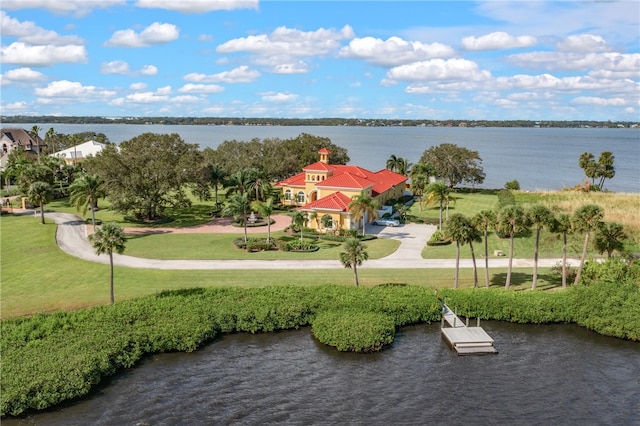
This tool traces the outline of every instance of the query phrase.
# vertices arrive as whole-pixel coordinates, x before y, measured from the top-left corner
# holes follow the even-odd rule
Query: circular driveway
[[[396,227],[382,227],[369,224],[366,228],[367,233],[376,235],[380,238],[398,239],[401,243],[398,249],[390,255],[380,259],[371,259],[364,262],[360,268],[369,269],[449,268],[455,268],[455,259],[422,259],[421,253],[431,235],[436,229],[435,225],[413,224],[409,223]],[[253,269],[312,269],[345,268],[339,260],[164,260],[140,258],[132,256],[113,254],[114,264],[118,266],[136,268],[180,270]],[[97,256],[87,238],[87,224],[75,214],[54,212],[45,214],[58,224],[56,238],[59,248],[71,255],[86,260],[106,264],[110,263],[108,256]],[[513,267],[529,267],[533,265],[533,261],[529,259],[513,259]],[[508,258],[490,259],[490,267],[507,267]],[[549,267],[558,263],[561,259],[539,259],[539,266]],[[473,267],[471,259],[460,259],[460,267],[464,268]],[[199,226],[197,232],[205,232],[205,227],[210,225],[209,232],[215,232],[215,224]],[[231,227],[237,233],[243,233],[242,228]],[[262,226],[258,232],[265,232]]]

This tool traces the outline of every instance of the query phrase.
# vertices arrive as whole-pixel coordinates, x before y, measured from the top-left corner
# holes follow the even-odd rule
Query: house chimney
[[[323,148],[318,151],[318,152],[320,155],[320,162],[326,164],[328,164],[328,159],[330,152],[328,149],[324,148]]]

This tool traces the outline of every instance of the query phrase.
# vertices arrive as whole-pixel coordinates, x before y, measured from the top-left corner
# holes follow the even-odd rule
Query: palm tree
[[[301,245],[303,242],[303,229],[306,218],[303,212],[299,210],[296,210],[292,215],[292,227],[295,228],[299,229],[300,235],[300,239]]]
[[[248,191],[255,194],[255,200],[266,200],[270,195],[272,191],[272,186],[270,182],[266,179],[262,173],[255,169],[253,169],[247,187]]]
[[[496,229],[500,235],[508,235],[510,240],[508,270],[505,284],[505,288],[510,288],[512,270],[514,251],[514,240],[515,236],[527,230],[529,226],[528,219],[523,209],[517,206],[510,206],[505,208],[498,213],[496,224]]]
[[[586,258],[589,241],[591,232],[599,227],[604,215],[604,211],[598,205],[584,205],[576,210],[573,216],[573,224],[575,230],[585,233],[585,237],[583,247],[580,263],[574,282],[574,286],[578,284],[580,279]]]
[[[378,205],[377,201],[370,196],[366,191],[362,191],[359,195],[353,198],[351,202],[349,203],[348,208],[351,212],[355,221],[358,222],[362,219],[362,234],[366,236],[366,223],[369,217],[376,218]]]
[[[35,124],[31,129],[30,134],[35,141],[36,141],[37,147],[37,160],[40,161],[40,149],[41,151],[39,132],[43,129]]]
[[[409,170],[412,165],[407,158],[398,158],[397,161],[396,169],[395,171],[400,174],[403,175],[407,176],[409,172]]]
[[[41,218],[41,223],[45,225],[44,210],[44,204],[48,203],[52,199],[53,195],[53,191],[51,185],[45,182],[40,181],[36,181],[29,186],[27,193],[27,197],[30,202],[39,206],[40,210]]]
[[[219,186],[223,184],[226,177],[226,172],[217,164],[212,165],[208,165],[207,169],[208,179],[209,184],[213,187],[214,191],[215,203],[217,209],[219,205],[218,198],[218,192]]]
[[[476,269],[475,252],[473,246],[473,241],[480,241],[480,234],[478,230],[472,226],[471,222],[468,218],[461,214],[453,214],[447,224],[445,231],[445,235],[456,242],[456,268],[454,284],[454,288],[458,288],[459,275],[460,245],[468,243],[470,246],[474,271],[474,287],[478,287],[477,267]]]
[[[628,238],[624,231],[623,225],[613,222],[608,223],[602,223],[598,228],[594,238],[594,246],[600,254],[607,252],[607,257],[610,258],[615,250],[622,251],[624,248],[624,241]]]
[[[321,217],[320,221],[323,228],[326,229],[332,224],[333,220],[332,216],[328,214],[326,214]]]
[[[368,255],[366,248],[358,238],[348,238],[343,245],[344,251],[340,253],[340,260],[345,268],[352,268],[354,273],[354,282],[357,287],[359,284],[357,270],[357,266],[360,266],[364,261],[368,259]]]
[[[495,212],[488,210],[483,210],[478,213],[472,218],[472,225],[477,229],[483,232],[484,247],[485,269],[485,283],[487,288],[489,288],[489,270],[488,261],[489,257],[488,248],[488,232],[490,228],[494,225],[496,218]]]
[[[238,194],[242,195],[247,193],[249,190],[250,184],[253,179],[255,173],[255,169],[242,169],[237,172],[229,177],[229,179],[224,183],[227,188],[227,194]]]
[[[439,204],[439,229],[442,230],[442,215],[444,203],[448,201],[450,189],[443,181],[439,181],[430,184],[426,186],[425,193],[427,196],[427,204],[430,204],[436,200]]]
[[[251,203],[251,208],[256,211],[264,217],[266,217],[267,221],[268,228],[267,243],[271,242],[270,241],[270,234],[271,216],[274,210],[273,197],[269,197],[265,202],[255,201]]]
[[[562,288],[566,288],[567,268],[567,238],[568,234],[572,232],[573,228],[571,218],[569,214],[560,213],[552,220],[551,231],[555,233],[559,233],[562,234],[563,241],[562,256]]]
[[[399,166],[399,158],[395,156],[397,155],[392,154],[386,162],[386,169],[393,171],[397,171]]]
[[[537,289],[538,267],[540,234],[542,229],[551,225],[552,224],[553,214],[548,208],[542,205],[536,204],[531,207],[528,213],[529,220],[536,232],[535,243],[533,276],[531,289],[533,290]]]
[[[454,284],[454,289],[458,289],[459,275],[460,247],[460,245],[466,243],[466,235],[468,223],[467,218],[460,214],[454,214],[448,223],[444,233],[447,238],[453,239],[456,243],[456,262]]]
[[[96,253],[98,255],[105,253],[109,254],[110,266],[110,300],[112,304],[115,302],[114,289],[114,277],[113,254],[114,251],[119,254],[123,253],[125,249],[125,244],[126,240],[124,232],[120,226],[116,223],[110,222],[95,230],[94,234],[90,235],[89,238]]]
[[[95,212],[98,197],[103,196],[102,183],[98,176],[94,175],[83,174],[75,179],[69,187],[70,197],[69,199],[71,204],[75,206],[78,212],[82,208],[82,215],[86,214],[87,209],[90,208],[91,212],[92,222],[93,227],[95,228]]]
[[[419,201],[418,203],[420,212],[423,208],[422,197],[426,189],[429,184],[429,178],[427,175],[419,174],[412,177],[411,182],[411,189],[414,195],[418,197]]]
[[[244,231],[244,243],[246,244],[248,240],[247,231],[247,216],[250,206],[247,193],[241,194],[233,194],[227,201],[224,208],[223,207],[222,215],[227,216],[232,216],[235,218],[239,218],[242,220]]]

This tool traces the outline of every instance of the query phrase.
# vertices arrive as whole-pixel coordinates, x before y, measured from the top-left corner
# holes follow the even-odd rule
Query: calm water
[[[486,178],[482,188],[502,188],[507,181],[518,180],[522,188],[528,190],[552,190],[570,187],[583,182],[584,175],[578,164],[579,155],[585,151],[593,153],[597,158],[602,151],[608,150],[614,153],[616,174],[615,178],[605,183],[605,188],[618,192],[640,192],[640,129],[628,129],[490,128],[387,127],[276,126],[183,126],[99,124],[80,125],[58,124],[36,124],[46,132],[51,126],[59,133],[93,132],[104,133],[112,142],[119,143],[146,132],[161,133],[178,133],[186,142],[214,148],[226,140],[249,141],[253,139],[278,138],[282,139],[293,138],[303,133],[329,138],[335,144],[347,149],[352,163],[374,171],[384,168],[387,160],[391,154],[408,159],[415,164],[427,148],[444,143],[451,143],[478,151],[482,159]],[[3,124],[3,127],[19,127],[30,129],[34,124]]]
[[[285,424],[292,425],[640,425],[640,344],[601,336],[574,325],[520,325],[485,321],[482,326],[495,340],[499,355],[459,357],[442,341],[438,324],[407,327],[398,333],[393,346],[377,354],[343,354],[316,342],[308,329],[258,335],[240,334],[227,336],[192,354],[173,353],[152,356],[136,367],[114,377],[91,396],[58,410],[21,419],[3,420],[3,426],[30,424],[49,425],[241,425]]]

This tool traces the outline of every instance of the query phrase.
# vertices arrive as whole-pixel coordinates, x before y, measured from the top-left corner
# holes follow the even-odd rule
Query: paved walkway
[[[371,225],[367,227],[367,233],[376,234],[381,238],[391,238],[400,240],[401,245],[393,254],[381,259],[370,259],[363,263],[360,269],[455,268],[455,259],[422,259],[421,252],[429,238],[436,229],[434,225],[406,224],[399,227],[379,227]],[[131,256],[114,254],[114,265],[135,268],[178,270],[253,269],[323,269],[344,267],[339,260],[163,260],[139,258]],[[59,224],[56,236],[58,246],[68,254],[86,260],[99,263],[108,264],[109,260],[107,255],[97,256],[87,238],[87,224],[75,214],[50,212],[45,215]],[[489,268],[506,268],[508,263],[508,258],[496,258],[489,261]],[[533,267],[533,261],[529,259],[513,259],[513,267]],[[197,232],[203,232],[206,228],[210,233],[223,228],[223,224],[210,223],[208,228],[200,226]],[[539,259],[539,267],[549,267],[558,263],[561,259]],[[472,268],[471,259],[460,259],[460,268]],[[483,259],[477,258],[477,264],[480,269],[484,266]],[[265,232],[263,228],[253,232]],[[238,228],[234,228],[235,232],[242,233]],[[578,261],[571,259],[573,265]]]

